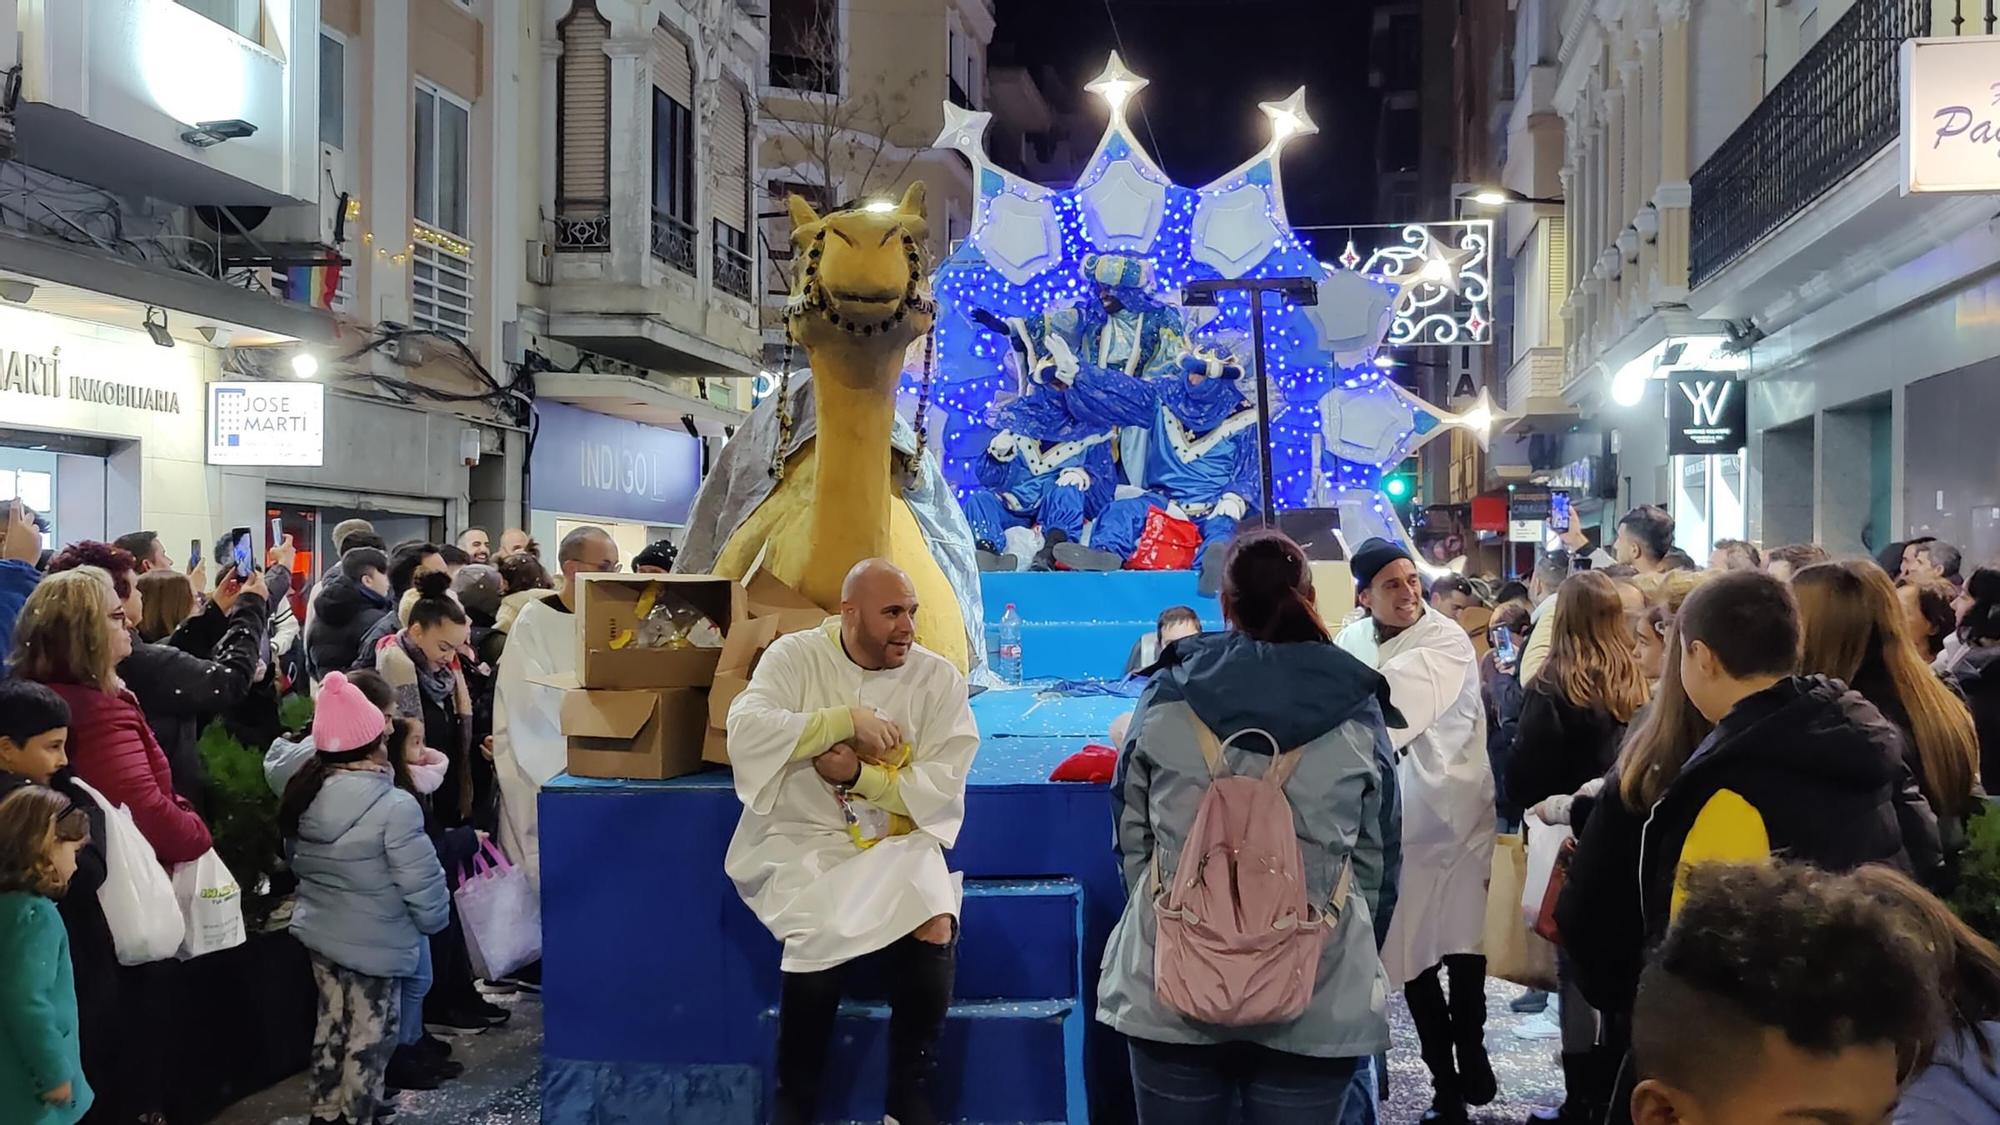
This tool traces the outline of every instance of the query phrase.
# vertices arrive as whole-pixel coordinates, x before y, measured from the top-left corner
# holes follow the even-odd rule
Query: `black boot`
[[[931,1080],[936,1067],[938,1042],[950,1003],[955,974],[955,934],[952,944],[938,945],[907,936],[899,943],[900,971],[891,1011],[886,1115],[900,1125],[940,1125],[931,1100]]]
[[[771,1125],[813,1125],[820,1087],[842,991],[842,973],[838,968],[809,973],[783,973],[775,1070],[776,1082]]]
[[[1490,1103],[1497,1097],[1497,1083],[1484,1042],[1486,1017],[1485,958],[1477,955],[1454,955],[1445,959],[1450,979],[1450,1025],[1464,1101],[1469,1105],[1482,1106]]]
[[[1029,570],[1037,572],[1046,572],[1056,569],[1057,548],[1071,543],[1066,533],[1058,529],[1046,529],[1044,535],[1044,540],[1041,548],[1030,562]]]
[[[1421,1121],[1443,1125],[1463,1125],[1466,1121],[1465,1102],[1454,1056],[1450,1014],[1439,979],[1439,968],[1434,966],[1405,985],[1405,999],[1419,1038],[1422,1058],[1431,1075],[1435,1099]]]

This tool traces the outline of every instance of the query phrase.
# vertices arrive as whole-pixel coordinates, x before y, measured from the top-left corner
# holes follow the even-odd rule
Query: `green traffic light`
[[[1399,477],[1390,477],[1384,483],[1384,488],[1388,495],[1399,500],[1409,494],[1410,484],[1406,479]]]

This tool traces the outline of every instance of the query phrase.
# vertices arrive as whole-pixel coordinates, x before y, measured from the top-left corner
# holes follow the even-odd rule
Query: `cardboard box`
[[[707,691],[699,689],[616,690],[572,688],[565,692],[560,713],[561,729],[568,742],[567,771],[574,776],[600,778],[668,779],[701,769],[703,741],[708,717]]]
[[[734,623],[725,636],[709,695],[708,725],[702,749],[702,760],[718,764],[728,764],[726,725],[729,707],[747,686],[758,662],[769,645],[784,634],[820,627],[830,613],[760,568],[742,585],[744,617]]]
[[[691,647],[680,649],[641,647],[633,643],[614,649],[620,637],[636,632],[644,621],[638,611],[651,587],[675,594],[705,614],[726,635],[733,625],[747,614],[745,588],[731,579],[702,575],[605,575],[585,575],[579,587],[577,682],[584,688],[628,690],[674,688],[707,688],[713,679],[722,651],[718,648]]]

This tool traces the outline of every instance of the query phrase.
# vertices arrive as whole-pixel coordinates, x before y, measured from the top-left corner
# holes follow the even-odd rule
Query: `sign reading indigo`
[[[530,502],[536,510],[659,525],[685,524],[701,479],[702,444],[689,434],[552,403],[538,403],[535,408],[537,422],[530,464]]]

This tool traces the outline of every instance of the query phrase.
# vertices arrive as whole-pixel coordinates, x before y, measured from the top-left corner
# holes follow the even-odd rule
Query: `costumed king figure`
[[[1436,1096],[1426,1121],[1465,1123],[1467,1105],[1486,1105],[1496,1098],[1497,1084],[1484,1046],[1485,1000],[1484,917],[1494,840],[1494,781],[1487,756],[1478,659],[1464,628],[1425,601],[1421,576],[1406,549],[1380,538],[1365,541],[1350,559],[1361,605],[1369,613],[1341,631],[1334,642],[1387,679],[1392,703],[1407,724],[1388,733],[1398,756],[1398,784],[1403,808],[1400,892],[1381,956],[1391,984],[1402,984]],[[1440,981],[1441,968],[1449,973],[1449,999]]]
[[[915,643],[917,594],[907,575],[881,558],[857,563],[843,584],[840,616],[813,630],[784,635],[770,646],[728,713],[727,728],[735,789],[745,809],[725,855],[725,869],[745,902],[783,946],[773,1123],[811,1125],[848,963],[871,955],[888,962],[891,996],[886,1114],[904,1125],[936,1125],[929,1085],[953,985],[961,879],[946,868],[943,850],[955,842],[964,816],[967,779],[979,742],[963,676],[944,658]]]
[[[1018,557],[1034,555],[1034,569],[1050,570],[1051,552],[1059,544],[1081,542],[1086,523],[1097,518],[1116,494],[1116,472],[1111,452],[1115,429],[1080,420],[1070,408],[1069,389],[1080,367],[1065,329],[1078,323],[1078,309],[1053,305],[1041,316],[1003,320],[983,309],[971,309],[970,317],[983,327],[1006,335],[1012,344],[1025,393],[993,409],[989,421],[997,430],[976,470],[984,490],[969,492],[961,503],[980,549],[980,568],[987,570],[1018,570]],[[1030,528],[1040,531],[1041,543],[1036,545]]]
[[[1127,427],[1144,427],[1148,433],[1142,479],[1146,494],[1113,501],[1094,525],[1089,547],[1058,547],[1056,561],[1074,570],[1111,570],[1121,568],[1139,546],[1150,511],[1172,505],[1199,525],[1203,541],[1197,563],[1203,572],[1203,591],[1219,585],[1220,563],[1240,521],[1256,511],[1259,471],[1257,411],[1241,389],[1243,344],[1232,335],[1220,335],[1188,352],[1174,376],[1150,381],[1108,374],[1085,363],[1070,394],[1073,411],[1086,420]]]
[[[1088,254],[1083,261],[1087,281],[1096,287],[1097,304],[1077,325],[1078,358],[1104,372],[1150,380],[1175,376],[1186,347],[1186,328],[1180,310],[1152,296],[1153,266],[1150,261],[1123,254]],[[1149,435],[1145,424],[1125,427],[1118,438],[1126,483],[1142,487]]]

